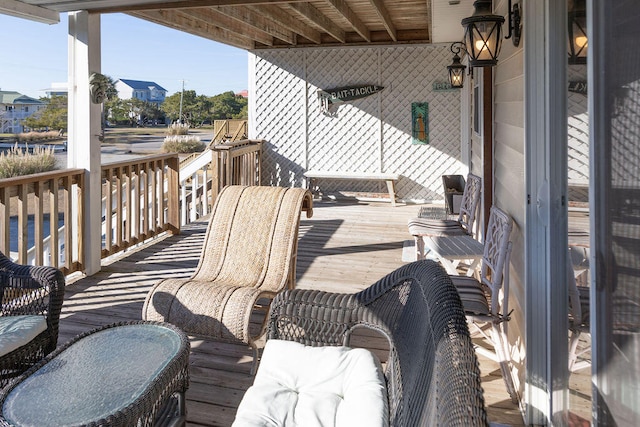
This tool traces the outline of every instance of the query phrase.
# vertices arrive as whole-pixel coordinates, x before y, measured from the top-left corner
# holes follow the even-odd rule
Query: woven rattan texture
[[[64,297],[65,279],[61,271],[52,267],[23,265],[15,264],[0,252],[0,289],[2,301],[0,316],[35,314],[46,316],[47,329],[28,344],[0,357],[0,387],[4,387],[11,379],[20,374],[51,352],[57,347],[59,319]]]
[[[447,81],[446,67],[451,61],[451,53],[446,45],[424,46],[287,50],[262,50],[256,53],[256,117],[252,135],[266,139],[263,167],[263,183],[271,185],[303,185],[302,173],[308,169],[365,172],[389,172],[401,174],[396,190],[400,199],[433,201],[444,199],[440,175],[464,173],[459,157],[460,147],[460,91],[433,91],[433,83]],[[344,103],[333,109],[331,115],[323,114],[318,101],[316,90],[362,84],[384,85],[384,90],[378,94]],[[412,145],[411,130],[411,106],[412,102],[427,102],[429,106],[429,145]],[[385,192],[384,183],[363,181],[325,180],[322,191]]]
[[[304,201],[311,203],[311,193],[299,188],[229,186],[222,191],[218,198],[211,217],[199,265],[191,278],[168,278],[156,284],[147,297],[143,310],[143,317],[148,320],[169,322],[179,326],[189,334],[214,339],[251,344],[252,340],[249,330],[251,312],[257,300],[264,297],[272,298],[275,293],[285,288],[294,286],[297,239],[301,208]]]
[[[478,364],[469,333],[461,301],[448,275],[436,262],[424,260],[403,266],[361,292],[354,294],[340,294],[311,290],[289,290],[278,295],[272,303],[268,328],[268,339],[286,339],[313,346],[349,344],[349,334],[353,328],[365,326],[380,332],[389,339],[390,351],[385,370],[390,408],[390,421],[392,426],[487,426],[487,422]]]

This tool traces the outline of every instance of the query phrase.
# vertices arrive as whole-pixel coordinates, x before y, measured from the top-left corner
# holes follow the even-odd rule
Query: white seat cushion
[[[47,326],[45,317],[41,315],[21,315],[17,316],[0,316],[0,356],[6,355],[31,341],[38,335],[46,330]]]
[[[239,407],[233,426],[302,426],[306,427],[321,426],[353,427],[358,426],[388,426],[388,406],[385,382],[380,363],[376,356],[368,350],[343,347],[310,347],[294,342],[279,340],[268,340],[253,384],[246,392]]]

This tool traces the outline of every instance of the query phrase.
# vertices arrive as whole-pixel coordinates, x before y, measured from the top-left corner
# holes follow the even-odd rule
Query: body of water
[[[18,250],[18,216],[10,216],[10,251],[15,252]],[[34,228],[34,215],[28,215],[27,228],[27,236],[28,248],[33,247],[35,243]],[[50,236],[50,214],[43,214],[43,238]],[[64,218],[63,214],[58,214],[58,228],[64,225]]]

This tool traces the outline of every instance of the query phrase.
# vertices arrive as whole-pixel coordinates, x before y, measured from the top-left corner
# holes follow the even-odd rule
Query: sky
[[[115,79],[126,79],[152,81],[167,89],[167,97],[182,90],[183,80],[185,90],[194,90],[197,95],[213,96],[228,91],[238,92],[248,88],[248,53],[243,50],[175,30],[123,14],[118,13],[101,15],[102,73]],[[4,40],[0,54],[0,90],[17,92],[37,99],[46,95],[44,91],[55,82],[67,82],[67,45],[68,21],[66,13],[60,13],[60,24],[49,25],[0,14],[0,26]]]

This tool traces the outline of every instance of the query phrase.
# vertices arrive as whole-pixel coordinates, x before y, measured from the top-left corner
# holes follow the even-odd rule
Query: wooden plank
[[[254,40],[269,46],[273,46],[273,36],[261,28],[258,28],[250,22],[244,22],[238,19],[229,13],[224,13],[236,9],[229,7],[228,8],[212,9],[205,8],[199,9],[188,9],[178,12],[189,17],[206,23],[215,22],[217,26],[225,30],[250,37]]]
[[[249,38],[223,29],[211,24],[207,24],[187,16],[181,15],[175,11],[171,10],[148,10],[150,11],[132,12],[128,12],[132,16],[182,31],[187,31],[192,34],[223,43],[242,49],[251,49],[255,48],[255,42]]]
[[[354,30],[365,40],[370,42],[371,40],[370,32],[366,26],[356,14],[352,10],[344,0],[326,0],[335,10],[337,12],[344,17]]]
[[[273,37],[277,38],[289,44],[295,44],[295,35],[290,31],[281,27],[281,26],[268,19],[262,14],[246,7],[240,7],[220,6],[216,9],[223,14],[247,27],[255,29],[259,33],[268,34],[271,38],[267,40],[267,43],[262,43],[270,46],[273,45]],[[238,126],[231,140],[237,140],[239,133],[243,131],[242,126]]]
[[[345,31],[343,30],[330,19],[319,11],[319,10],[309,3],[293,3],[286,6],[289,8],[300,14],[300,15],[328,33],[332,37],[342,43],[345,43],[346,39]]]
[[[397,31],[395,26],[382,0],[370,0],[373,7],[375,8],[376,12],[383,23],[389,35],[393,41],[397,41]],[[426,3],[430,6],[430,1]],[[431,22],[428,19],[427,22]]]

